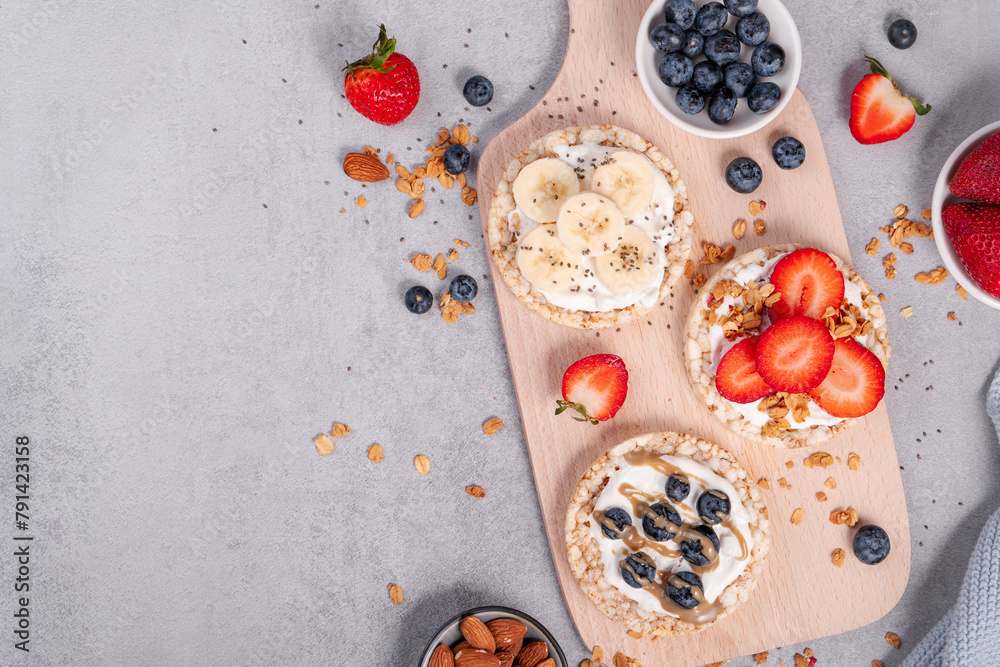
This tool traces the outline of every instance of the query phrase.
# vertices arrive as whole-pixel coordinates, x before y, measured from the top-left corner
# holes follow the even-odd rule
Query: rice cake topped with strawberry
[[[732,455],[711,443],[691,435],[663,432],[643,435],[617,445],[597,459],[578,484],[567,511],[565,534],[568,559],[582,589],[601,611],[630,630],[653,636],[691,634],[711,625],[748,599],[755,588],[770,546],[768,518],[761,491]]]
[[[879,300],[861,276],[836,255],[795,244],[784,244],[757,249],[727,263],[701,289],[689,315],[685,331],[685,362],[693,388],[712,413],[732,430],[751,441],[787,448],[811,446],[834,436],[877,407],[884,394],[885,367],[891,353],[885,315]]]
[[[634,133],[613,125],[565,128],[551,133],[530,144],[507,168],[491,201],[488,225],[489,248],[502,278],[521,302],[547,319],[565,326],[588,329],[609,327],[636,319],[667,296],[680,277],[691,250],[693,222],[685,186],[673,164],[651,144]]]

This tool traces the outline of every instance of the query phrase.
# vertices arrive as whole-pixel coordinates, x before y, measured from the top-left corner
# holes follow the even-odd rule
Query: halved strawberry
[[[834,352],[834,341],[826,327],[818,320],[802,316],[794,316],[774,323],[761,334],[757,343],[756,366],[761,378],[775,390],[796,393],[806,392],[818,386],[826,377],[830,370]]]
[[[950,184],[951,193],[958,197],[988,204],[1000,204],[1000,131],[985,140],[964,159]]]
[[[773,389],[762,379],[757,371],[755,359],[757,345],[756,337],[742,339],[722,357],[717,368],[715,384],[718,391],[725,398],[735,403],[742,404],[754,402],[774,393]]]
[[[814,248],[801,248],[787,255],[775,264],[770,281],[781,295],[781,299],[771,307],[772,319],[782,319],[796,315],[802,315],[816,319],[821,318],[827,307],[840,308],[845,294],[844,278],[833,259],[827,254]]]
[[[564,400],[557,401],[558,407],[554,413],[558,415],[567,409],[577,410],[583,417],[573,417],[578,421],[589,421],[594,424],[613,418],[622,405],[627,395],[628,372],[622,359],[616,355],[600,354],[583,358],[571,365],[564,374],[562,385],[562,393]]]
[[[832,416],[844,418],[860,417],[874,410],[884,395],[885,370],[880,360],[869,350],[851,338],[842,338],[835,341],[835,350],[831,368],[829,373],[823,382],[808,392],[818,405]]]
[[[949,206],[942,212],[942,219],[946,232],[966,270],[979,287],[990,294],[1000,298],[1000,206],[970,203],[962,203]]]
[[[870,64],[873,73],[865,77],[856,86],[851,97],[851,108],[849,124],[852,135],[862,144],[874,144],[896,139],[911,128],[917,115],[924,115],[932,109],[930,105],[923,105],[912,97],[904,96],[900,91],[894,80],[877,60],[866,56],[865,60]]]

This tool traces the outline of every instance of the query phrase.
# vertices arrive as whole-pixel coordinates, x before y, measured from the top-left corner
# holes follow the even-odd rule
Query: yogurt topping
[[[687,476],[691,489],[683,502],[667,499],[664,491],[667,476],[651,465],[626,462],[611,476],[595,505],[595,513],[618,507],[629,513],[632,519],[632,530],[642,532],[642,514],[636,515],[632,502],[622,491],[633,489],[645,497],[656,497],[674,507],[684,520],[693,526],[703,523],[697,514],[695,502],[702,492],[710,488],[724,492],[730,500],[731,512],[728,521],[713,527],[720,541],[717,562],[709,571],[700,571],[679,555],[668,556],[651,549],[642,549],[655,563],[657,572],[656,585],[660,587],[673,572],[695,572],[701,578],[706,604],[714,603],[725,588],[739,577],[749,563],[754,542],[749,526],[749,515],[733,485],[707,467],[688,458],[666,455],[657,458]],[[674,616],[681,616],[662,604],[659,598],[646,590],[626,584],[620,572],[620,563],[630,552],[623,539],[610,539],[602,532],[600,523],[592,518],[589,531],[600,547],[604,576],[609,583],[644,610]],[[677,546],[669,541],[659,544]]]
[[[675,192],[666,177],[658,167],[650,162],[654,175],[654,189],[649,207],[633,217],[626,217],[626,224],[633,224],[653,240],[657,247],[658,278],[640,290],[625,294],[615,294],[602,285],[594,274],[594,257],[580,257],[582,273],[573,286],[554,291],[543,290],[535,287],[552,305],[572,310],[595,312],[603,312],[634,305],[649,308],[656,304],[666,264],[665,246],[672,240],[675,232],[673,221]],[[589,190],[592,173],[610,153],[626,149],[616,146],[605,146],[595,143],[585,143],[573,146],[565,145],[556,147],[556,157],[574,168],[580,181],[581,192]],[[518,205],[508,216],[508,223],[515,232],[514,244],[529,233],[539,224],[527,216]]]

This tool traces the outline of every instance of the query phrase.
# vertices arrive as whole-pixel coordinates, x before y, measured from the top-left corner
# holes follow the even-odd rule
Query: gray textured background
[[[27,657],[11,647],[12,558],[0,555],[1,664],[320,664],[413,665],[429,634],[447,617],[470,606],[496,603],[521,608],[549,625],[574,663],[585,656],[557,587],[536,500],[490,282],[481,279],[476,314],[455,325],[405,312],[401,294],[414,282],[442,291],[437,279],[404,263],[412,252],[443,252],[456,236],[472,242],[450,271],[487,273],[477,211],[464,206],[455,190],[428,196],[427,212],[413,222],[404,215],[408,199],[386,182],[363,189],[341,173],[342,155],[370,143],[413,167],[438,129],[464,119],[484,142],[540,99],[559,67],[569,28],[564,0],[366,2],[362,0],[151,2],[48,0],[0,6],[0,141],[1,433],[3,507],[13,506],[11,447],[18,433],[32,438],[32,653]],[[985,385],[1000,356],[1000,313],[955,296],[953,279],[938,287],[917,285],[911,275],[940,263],[932,243],[918,239],[893,283],[862,249],[897,203],[927,207],[939,165],[966,135],[997,118],[996,10],[990,1],[824,3],[788,0],[806,45],[800,85],[819,120],[857,267],[887,299],[894,352],[887,398],[912,521],[913,570],[906,596],[887,618],[855,633],[809,642],[823,665],[898,664],[902,657],[881,639],[891,629],[911,647],[952,601],[983,519],[997,506],[998,445],[982,408]],[[343,61],[365,53],[383,20],[421,70],[422,96],[414,115],[394,128],[379,127],[355,114],[341,95]],[[902,140],[873,148],[857,145],[847,131],[848,102],[864,50],[878,56],[909,90],[935,106]],[[490,109],[466,111],[459,87],[475,71],[491,77],[498,91]],[[914,49],[895,52],[883,37],[886,17],[899,12],[915,20],[921,33]],[[354,428],[330,456],[319,458],[311,439],[336,420]],[[487,441],[479,426],[492,415],[505,420],[504,429]],[[415,453],[428,454],[434,469],[424,478],[412,469]],[[390,580],[402,585],[407,600],[393,607],[385,590]],[[374,441],[384,445],[385,459],[372,465],[364,452]],[[474,501],[462,489],[473,482],[486,487],[487,498]],[[361,211],[352,202],[363,191],[371,203]],[[916,313],[905,322],[897,313],[906,304]]]

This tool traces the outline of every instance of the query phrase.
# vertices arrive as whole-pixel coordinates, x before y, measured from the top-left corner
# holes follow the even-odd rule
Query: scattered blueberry
[[[742,18],[737,22],[735,30],[736,34],[740,41],[749,46],[757,46],[761,44],[766,40],[770,33],[770,25],[768,20],[765,15],[758,12],[755,12]]]
[[[715,34],[723,29],[728,20],[728,13],[725,7],[719,2],[709,2],[701,7],[698,11],[695,18],[694,23],[695,28],[703,35],[707,37]]]
[[[669,476],[665,485],[665,493],[671,499],[680,502],[686,499],[690,491],[690,484],[687,478],[682,475],[676,474]]]
[[[685,32],[681,27],[676,24],[670,23],[661,23],[654,27],[651,32],[649,38],[652,45],[657,51],[668,52],[680,51],[685,41]]]
[[[887,533],[880,527],[873,525],[867,525],[860,528],[856,534],[853,543],[853,549],[856,556],[863,564],[873,565],[882,562],[888,555],[890,551],[890,542]]]
[[[753,192],[760,185],[762,178],[762,172],[760,166],[754,161],[745,157],[740,157],[733,160],[728,166],[726,170],[726,180],[728,185],[735,191],[742,194],[747,194]]]
[[[471,160],[471,153],[466,147],[460,144],[451,144],[446,150],[443,157],[443,164],[446,171],[453,175],[457,175],[463,173],[469,168]]]
[[[725,5],[729,13],[737,17],[743,17],[748,15],[755,11],[758,4],[758,0],[725,0]]]
[[[651,585],[654,581],[656,576],[656,570],[654,561],[646,554],[642,552],[636,552],[627,555],[621,563],[620,570],[623,580],[630,586],[634,588],[640,588]]]
[[[611,539],[621,539],[626,528],[632,525],[631,516],[624,510],[617,507],[612,507],[603,512],[603,516],[611,521],[614,526],[614,530],[602,522],[601,526],[603,534]]]
[[[694,68],[691,59],[681,53],[676,52],[672,53],[667,53],[662,56],[657,66],[657,73],[662,82],[671,87],[679,87],[684,85],[691,81],[692,75]]]
[[[471,302],[476,296],[478,291],[478,287],[475,279],[470,276],[462,274],[455,277],[450,284],[449,290],[452,297],[456,302],[463,303]]]
[[[748,108],[754,113],[761,114],[771,110],[778,104],[781,96],[781,90],[777,85],[772,82],[757,82],[751,89],[747,97]]]
[[[660,542],[673,538],[682,523],[682,519],[679,513],[670,505],[666,503],[657,503],[648,507],[643,514],[642,525],[645,534],[655,541]]]
[[[703,547],[702,542],[698,539],[691,539],[680,542],[680,549],[682,557],[693,565],[702,566],[710,564],[713,559],[709,559],[703,552]],[[708,537],[717,553],[719,546],[719,540],[711,526],[699,525],[692,528],[692,530]]]
[[[696,88],[701,92],[705,94],[711,94],[723,81],[723,71],[719,65],[711,61],[705,60],[694,65],[691,81]]]
[[[685,32],[685,42],[680,50],[691,59],[702,53],[703,51],[705,39],[701,34],[694,30],[689,30]]]
[[[739,98],[746,97],[750,89],[756,81],[756,76],[748,63],[740,62],[728,64],[724,69],[724,82],[726,86],[733,90],[734,94]]]
[[[722,66],[732,63],[738,60],[740,55],[741,45],[735,34],[727,30],[723,30],[705,39],[704,52],[706,58],[713,61]]]
[[[465,85],[463,90],[463,94],[466,100],[473,106],[483,106],[487,104],[492,100],[494,91],[492,82],[485,77],[480,75],[475,75],[468,80]]]
[[[917,30],[914,24],[909,20],[900,18],[896,20],[889,26],[887,34],[891,45],[898,49],[908,49],[913,45],[917,37]]]
[[[679,109],[684,113],[690,115],[695,115],[701,112],[706,106],[706,99],[692,84],[688,84],[677,89],[675,101]]]
[[[780,168],[787,170],[794,169],[800,166],[805,159],[805,149],[802,142],[790,136],[786,136],[778,139],[772,146],[772,156]]]
[[[705,523],[712,525],[720,523],[728,519],[731,509],[731,503],[729,498],[724,492],[712,489],[709,489],[700,495],[696,503],[699,516]]]
[[[422,314],[427,312],[431,308],[433,301],[433,295],[428,289],[419,285],[410,288],[406,293],[404,297],[404,302],[407,309],[411,312],[417,314]]]
[[[765,77],[770,76],[774,76],[781,72],[785,65],[785,53],[781,46],[773,42],[766,42],[756,47],[751,58],[751,64],[755,73],[759,76]]]
[[[714,123],[720,125],[725,125],[731,121],[735,111],[738,99],[735,93],[729,88],[725,86],[719,86],[711,95],[708,106],[708,115],[710,120]]]
[[[664,13],[666,21],[674,23],[686,30],[690,28],[695,20],[697,8],[693,0],[669,0],[666,4]]]
[[[665,591],[668,598],[684,609],[693,609],[699,604],[699,600],[692,592],[695,587],[702,593],[697,596],[703,598],[703,586],[699,577],[694,572],[678,572],[671,575],[667,580],[665,587]]]

